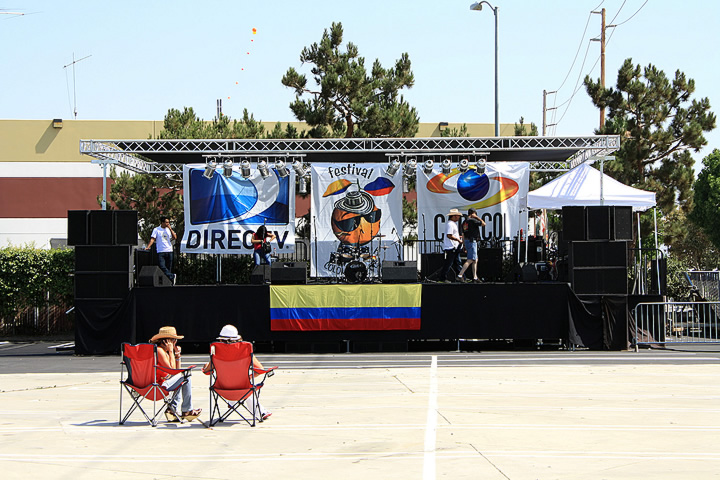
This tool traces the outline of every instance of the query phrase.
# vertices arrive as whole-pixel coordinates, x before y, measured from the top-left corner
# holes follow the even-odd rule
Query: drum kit
[[[329,262],[325,263],[325,268],[329,271],[341,277],[346,281],[350,283],[360,283],[365,282],[368,278],[368,274],[377,274],[380,266],[379,258],[378,254],[381,248],[385,249],[386,247],[377,247],[372,253],[369,246],[359,246],[355,245],[341,244],[336,251],[331,253]]]

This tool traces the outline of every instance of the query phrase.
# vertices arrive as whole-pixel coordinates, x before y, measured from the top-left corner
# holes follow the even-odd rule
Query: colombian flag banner
[[[421,317],[421,284],[405,285],[378,284],[378,285],[305,285],[270,286],[270,307],[271,331],[319,331],[342,330],[419,330]]]

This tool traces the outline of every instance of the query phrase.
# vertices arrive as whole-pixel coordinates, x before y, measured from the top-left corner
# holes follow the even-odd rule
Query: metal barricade
[[[635,325],[633,343],[637,352],[639,345],[696,344],[720,344],[720,323],[717,316],[720,311],[720,302],[648,302],[638,304],[634,310],[634,321]]]

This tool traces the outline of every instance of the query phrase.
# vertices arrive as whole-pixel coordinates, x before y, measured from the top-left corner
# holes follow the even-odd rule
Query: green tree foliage
[[[529,129],[524,123],[524,118],[520,116],[519,123],[515,123],[514,128],[514,136],[538,136],[538,129],[536,125],[531,122]]]
[[[307,77],[290,67],[282,79],[282,84],[295,90],[296,100],[289,105],[295,117],[311,126],[309,136],[314,138],[335,137],[412,137],[417,133],[419,120],[416,110],[408,104],[398,92],[403,88],[410,88],[415,84],[409,56],[404,52],[393,68],[384,69],[378,60],[374,61],[370,74],[366,70],[364,57],[359,56],[357,46],[348,41],[345,52],[341,50],[343,42],[343,29],[341,23],[333,23],[330,29],[324,31],[321,41],[303,49],[300,56],[300,62],[312,64],[311,70],[316,87],[309,86]],[[302,95],[309,95],[308,99],[302,99]]]
[[[703,163],[704,166],[694,184],[694,207],[689,217],[692,222],[703,230],[716,249],[720,249],[720,150],[715,149],[712,153],[704,158]]]
[[[222,139],[247,138],[256,139],[265,138],[265,129],[260,120],[255,120],[253,115],[248,113],[247,109],[243,109],[243,116],[241,120],[233,120],[228,116],[224,115],[209,122],[201,119],[196,115],[192,107],[184,107],[182,111],[175,109],[170,109],[164,118],[164,126],[159,135],[159,139],[211,139],[215,138]]]
[[[443,137],[455,138],[460,137],[470,137],[466,124],[464,124],[459,128],[445,128],[440,131],[440,136]]]
[[[699,151],[707,142],[703,134],[715,128],[716,117],[710,110],[710,104],[708,98],[690,99],[695,90],[695,83],[678,70],[671,81],[664,72],[652,65],[642,68],[633,64],[632,59],[628,58],[619,70],[616,87],[605,88],[588,76],[584,80],[585,87],[594,104],[600,108],[607,108],[608,116],[603,129],[596,130],[596,134],[615,134],[621,136],[621,148],[615,154],[616,160],[605,163],[605,172],[627,185],[656,192],[658,205],[663,213],[668,214],[677,206],[687,213],[692,207],[693,160],[690,151]]]

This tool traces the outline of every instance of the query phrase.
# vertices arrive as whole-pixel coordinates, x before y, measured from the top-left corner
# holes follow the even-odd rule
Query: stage
[[[418,284],[421,289],[418,325],[412,329],[359,330],[277,331],[271,327],[271,285],[176,286],[172,287],[136,287],[122,300],[76,299],[76,354],[100,354],[117,352],[121,342],[144,343],[164,325],[173,325],[184,338],[180,344],[206,344],[214,340],[223,324],[235,324],[246,340],[261,343],[274,343],[276,351],[284,351],[285,347],[338,342],[387,344],[390,350],[407,350],[407,342],[463,339],[528,340],[551,340],[566,345],[600,349],[615,345],[614,349],[624,349],[627,327],[627,302],[603,296],[580,300],[566,283],[554,282],[520,283],[497,283],[475,284]],[[352,286],[358,292],[373,291],[394,285],[364,284]],[[333,283],[302,286],[309,289],[332,288]],[[614,308],[621,314],[609,315],[602,313]]]

